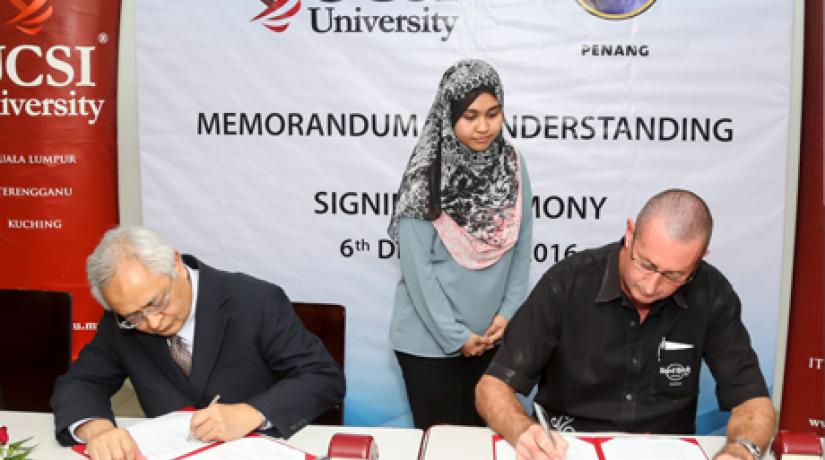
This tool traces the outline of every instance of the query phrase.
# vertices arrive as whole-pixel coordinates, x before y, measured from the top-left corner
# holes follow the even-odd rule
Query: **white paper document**
[[[220,444],[203,442],[195,439],[188,439],[190,423],[193,412],[173,412],[162,416],[146,420],[126,428],[131,434],[142,454],[149,460],[168,460],[180,457],[210,446],[206,449],[193,455],[186,457],[186,460],[217,460],[221,459],[242,460],[303,460],[307,457],[304,452],[269,438],[260,436],[247,437]]]
[[[140,451],[149,460],[167,460],[176,458],[204,447],[209,444],[196,439],[188,439],[190,423],[193,412],[174,412],[158,417],[146,420],[126,428],[134,439]]]
[[[598,460],[598,456],[594,445],[590,443],[577,438],[571,435],[562,435],[568,441],[568,449],[565,458],[567,460]]]
[[[683,440],[670,438],[634,437],[617,437],[604,442],[601,446],[606,460],[708,460],[700,446]]]
[[[562,435],[568,443],[568,449],[564,460],[599,460],[595,446],[588,442],[579,439],[574,436],[562,434]],[[512,446],[503,438],[495,442],[495,460],[516,460],[516,453]]]

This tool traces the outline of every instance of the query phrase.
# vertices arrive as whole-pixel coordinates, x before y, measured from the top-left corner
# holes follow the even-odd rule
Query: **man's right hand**
[[[515,448],[518,460],[563,460],[566,454],[568,443],[561,435],[556,432],[550,432],[555,442],[555,447],[542,428],[537,424],[532,424],[519,436]]]
[[[127,430],[113,426],[111,421],[104,419],[95,419],[82,424],[75,430],[75,434],[81,439],[86,440],[86,454],[93,460],[146,460]]]

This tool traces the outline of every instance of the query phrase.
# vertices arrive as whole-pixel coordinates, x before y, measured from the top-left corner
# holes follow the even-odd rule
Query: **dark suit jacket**
[[[171,358],[166,337],[119,329],[111,313],[104,314],[93,340],[85,346],[68,372],[57,380],[51,402],[55,418],[57,440],[64,445],[75,443],[67,428],[74,422],[88,418],[106,418],[114,421],[109,399],[121,386],[126,377],[130,378],[142,408],[148,417],[154,417],[189,406],[204,407],[219,393],[221,403],[248,403],[262,413],[273,425],[275,435],[288,437],[342,400],[345,390],[344,376],[319,339],[304,328],[283,290],[277,286],[244,274],[219,271],[188,255],[183,255],[184,263],[200,271],[191,378],[187,380]]]

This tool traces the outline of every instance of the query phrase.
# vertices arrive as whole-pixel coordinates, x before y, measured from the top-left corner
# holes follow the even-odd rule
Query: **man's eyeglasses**
[[[143,322],[148,315],[154,315],[162,312],[169,306],[171,299],[171,283],[165,294],[156,302],[147,306],[140,310],[136,311],[124,316],[119,315],[113,312],[117,324],[119,328],[129,330],[134,329]]]
[[[634,254],[634,246],[631,244],[630,255],[631,260],[636,268],[645,273],[651,275],[658,273],[662,278],[671,283],[678,286],[683,285],[691,281],[695,273],[695,269],[688,273],[673,271],[660,271],[657,266],[648,260],[641,258],[637,258]]]

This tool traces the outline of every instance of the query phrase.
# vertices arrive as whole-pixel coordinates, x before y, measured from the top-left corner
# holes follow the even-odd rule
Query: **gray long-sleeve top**
[[[528,288],[532,238],[531,189],[526,167],[522,158],[521,166],[522,202],[522,219],[517,243],[494,264],[481,270],[466,269],[455,262],[438,236],[431,222],[418,219],[402,218],[399,223],[399,242],[401,277],[396,289],[393,314],[390,324],[390,340],[395,350],[421,357],[445,357],[458,356],[460,349],[473,332],[481,336],[498,313],[509,321],[526,296]]]

